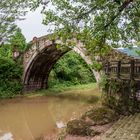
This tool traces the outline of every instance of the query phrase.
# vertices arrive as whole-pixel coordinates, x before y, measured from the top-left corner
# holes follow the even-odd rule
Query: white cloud
[[[26,38],[27,42],[31,41],[35,36],[38,37],[48,34],[48,32],[47,31],[49,27],[46,26],[42,24],[43,16],[42,14],[41,16],[40,10],[41,12],[41,7],[36,10],[37,11],[31,12],[31,11],[27,14],[25,18],[27,19],[21,21],[17,21],[17,25],[21,28],[22,32]]]

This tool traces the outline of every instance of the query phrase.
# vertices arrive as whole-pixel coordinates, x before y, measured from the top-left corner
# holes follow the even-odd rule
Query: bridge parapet
[[[127,80],[131,80],[140,81],[140,60],[131,60],[129,61],[115,61],[109,62],[105,64],[104,69],[105,73],[109,79],[113,78],[117,78]]]

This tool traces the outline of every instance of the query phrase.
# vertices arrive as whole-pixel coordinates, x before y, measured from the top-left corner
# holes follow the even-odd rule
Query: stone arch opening
[[[23,77],[24,91],[28,91],[46,88],[48,87],[48,78],[51,70],[53,66],[60,58],[62,56],[66,53],[71,50],[73,50],[81,56],[87,64],[92,64],[92,61],[90,57],[86,55],[85,54],[86,50],[83,46],[81,42],[76,42],[76,47],[67,47],[63,49],[59,49],[58,50],[57,45],[61,46],[65,45],[60,41],[62,40],[51,41],[46,37],[40,37],[37,42],[32,42],[31,47],[29,50],[25,52],[24,57],[24,72]],[[100,77],[100,73],[95,71],[93,68],[92,71],[96,79],[96,81],[98,81]],[[67,46],[69,46],[68,43]]]

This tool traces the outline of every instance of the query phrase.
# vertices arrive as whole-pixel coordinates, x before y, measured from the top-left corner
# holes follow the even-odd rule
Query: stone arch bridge
[[[55,41],[50,40],[48,36],[44,36],[39,38],[34,37],[33,41],[31,41],[31,46],[24,54],[24,72],[23,77],[24,91],[28,91],[33,90],[47,88],[48,86],[48,80],[49,74],[52,69],[53,66],[60,58],[62,56],[66,53],[72,49],[73,50],[77,53],[84,59],[87,64],[92,64],[92,60],[91,60],[90,56],[86,55],[86,50],[81,42],[75,39],[71,40],[67,40],[64,44],[63,41],[60,39],[56,39]],[[92,70],[93,74],[94,74],[97,81],[99,80],[100,76],[100,74],[96,71],[93,68]],[[74,42],[75,46],[74,44],[75,47],[70,46],[70,42]],[[63,46],[59,48],[57,46]],[[64,45],[69,47],[63,47]]]

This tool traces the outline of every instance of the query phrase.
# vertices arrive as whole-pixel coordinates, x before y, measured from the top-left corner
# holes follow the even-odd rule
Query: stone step
[[[122,127],[122,126],[126,124],[124,120],[125,119],[129,118],[126,116],[122,119],[121,117],[115,124],[115,125],[112,126],[110,130],[106,132],[106,136],[107,134],[108,136],[111,135],[116,131],[118,131],[116,130]]]
[[[140,140],[140,113],[136,113],[138,114],[128,116],[122,117],[106,132],[101,138],[101,140]]]

